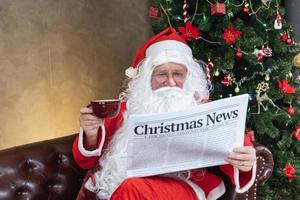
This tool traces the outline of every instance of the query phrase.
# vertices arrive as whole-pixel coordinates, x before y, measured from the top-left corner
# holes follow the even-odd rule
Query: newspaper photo
[[[176,112],[171,112],[159,114],[135,115],[130,116],[129,121],[129,134],[127,150],[127,177],[141,177],[161,174],[179,171],[206,167],[226,164],[224,158],[229,155],[233,148],[243,146],[248,101],[249,95],[247,94],[237,96],[214,101]]]

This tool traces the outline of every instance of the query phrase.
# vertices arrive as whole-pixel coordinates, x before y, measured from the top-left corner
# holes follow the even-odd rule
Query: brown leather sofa
[[[75,135],[39,142],[6,149],[0,151],[0,200],[74,200],[79,190],[83,180],[85,172],[77,166],[73,159],[71,150]],[[254,186],[246,193],[240,194],[235,193],[234,189],[230,184],[226,184],[227,192],[221,199],[228,200],[251,200],[256,199],[256,194],[257,186],[264,183],[271,175],[274,166],[272,155],[268,149],[261,145],[256,145],[257,155],[258,159],[257,176]]]

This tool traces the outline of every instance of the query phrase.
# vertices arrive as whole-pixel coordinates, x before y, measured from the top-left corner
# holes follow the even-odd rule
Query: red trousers
[[[110,199],[113,200],[198,200],[197,196],[190,186],[185,182],[169,178],[161,177],[147,177],[145,178],[130,178],[125,180],[115,191],[112,195]],[[82,187],[78,195],[77,200],[96,200],[97,198]]]

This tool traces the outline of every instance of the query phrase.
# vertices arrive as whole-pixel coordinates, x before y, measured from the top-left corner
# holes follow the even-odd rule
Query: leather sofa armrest
[[[257,198],[257,192],[258,186],[264,184],[270,177],[272,173],[274,165],[273,157],[271,151],[264,146],[258,143],[254,144],[254,148],[256,149],[257,163],[257,167],[255,181],[253,185],[247,192],[243,193],[236,193],[234,187],[230,186],[227,185],[226,192],[220,199],[223,200],[256,200]]]
[[[258,186],[263,184],[269,179],[272,174],[274,163],[272,154],[270,150],[261,144],[256,143],[255,142],[254,147],[256,149],[257,163],[256,177],[253,185],[247,192],[240,194],[239,194],[234,191],[233,190],[232,195],[230,198],[232,200],[256,200],[257,198],[257,188]]]
[[[257,158],[257,173],[256,184],[261,185],[259,184],[264,184],[270,177],[272,175],[273,167],[274,169],[274,164],[273,157],[271,151],[264,146],[260,144],[256,144],[253,146],[255,146]]]

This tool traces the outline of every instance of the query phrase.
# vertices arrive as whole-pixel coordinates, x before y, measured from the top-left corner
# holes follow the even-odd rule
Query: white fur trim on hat
[[[151,59],[152,66],[156,66],[164,64],[171,62],[185,65],[189,70],[189,68],[190,63],[193,61],[192,58],[188,54],[180,52],[181,51],[171,50],[166,50],[159,52],[159,53],[152,56],[151,55],[150,61]]]
[[[138,72],[137,68],[130,67],[126,69],[125,74],[127,77],[132,78],[137,75],[137,70]]]
[[[162,52],[163,51],[170,51],[168,50],[174,51],[174,50],[179,52],[184,53],[190,56],[191,57],[193,57],[191,48],[187,45],[182,42],[181,42],[174,40],[165,40],[163,41],[157,42],[153,44],[148,47],[145,53],[147,57],[156,55]]]

